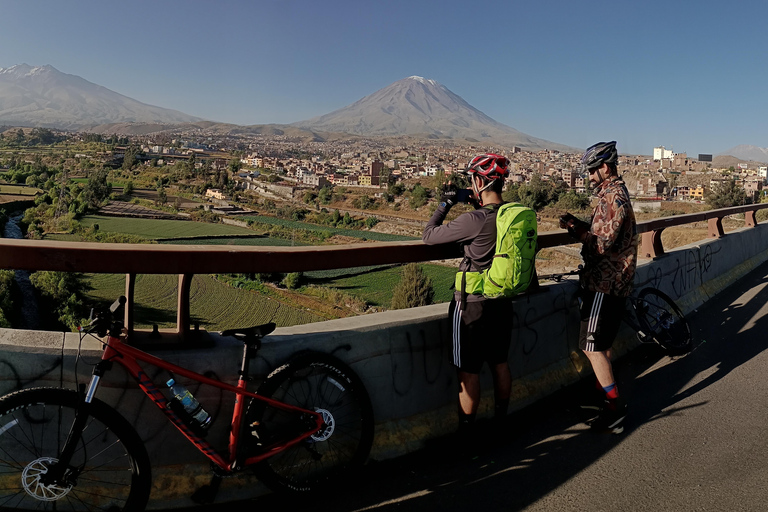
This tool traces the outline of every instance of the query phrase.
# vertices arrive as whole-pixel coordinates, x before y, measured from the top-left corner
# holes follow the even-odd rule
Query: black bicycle
[[[677,305],[668,295],[653,287],[645,287],[638,292],[627,297],[627,306],[628,314],[624,314],[623,321],[637,333],[638,340],[644,343],[656,343],[671,355],[679,355],[689,352],[693,346],[690,326],[683,313]],[[539,280],[550,280],[559,282],[569,277],[578,275],[582,272],[582,268],[568,272],[538,276]]]

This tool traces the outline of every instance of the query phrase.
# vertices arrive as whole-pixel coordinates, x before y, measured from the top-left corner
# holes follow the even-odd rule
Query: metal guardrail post
[[[134,298],[136,274],[132,273],[126,274],[125,291],[126,303],[124,307],[124,324],[130,336],[134,333],[134,305],[135,303]]]
[[[722,223],[722,217],[713,217],[708,219],[708,234],[710,238],[720,238],[725,234]]]
[[[655,258],[665,254],[661,238],[664,228],[642,233],[641,238],[641,256],[648,258]]]
[[[190,331],[190,290],[193,274],[179,274],[178,286],[177,305],[177,332],[183,339],[189,335]]]

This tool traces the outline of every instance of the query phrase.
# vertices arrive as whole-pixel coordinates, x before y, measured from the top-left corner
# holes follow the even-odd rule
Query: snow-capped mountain
[[[180,123],[200,121],[201,119],[177,111],[145,104],[74,75],[63,73],[49,65],[36,67],[23,64],[0,69],[0,124],[68,129],[81,129],[101,124],[128,122],[153,123]]]
[[[528,135],[494,120],[436,81],[417,76],[412,76],[396,82],[348,106],[318,117],[295,123],[294,126],[320,131],[351,133],[368,136],[381,135],[425,135],[458,139],[466,139],[482,141],[498,141],[523,147],[527,149],[555,149],[568,152],[572,148]]]

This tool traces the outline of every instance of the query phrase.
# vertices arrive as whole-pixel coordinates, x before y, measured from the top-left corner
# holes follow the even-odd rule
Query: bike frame
[[[94,369],[91,381],[85,395],[85,403],[90,403],[98,387],[101,377],[110,370],[113,363],[121,365],[136,381],[140,388],[175,426],[196,448],[221,469],[231,472],[253,465],[306,439],[323,427],[324,422],[320,414],[259,395],[246,389],[247,383],[247,371],[249,350],[256,350],[246,345],[243,364],[243,370],[236,386],[212,379],[144,352],[123,342],[120,338],[109,335],[104,343],[104,350],[101,360]],[[235,401],[232,417],[227,457],[216,451],[210,443],[190,429],[178,415],[168,407],[169,401],[140,365],[139,361],[161,368],[195,381],[235,394]],[[271,407],[309,415],[314,421],[316,427],[293,438],[273,444],[265,448],[264,452],[246,459],[242,461],[238,460],[246,397],[264,402]]]

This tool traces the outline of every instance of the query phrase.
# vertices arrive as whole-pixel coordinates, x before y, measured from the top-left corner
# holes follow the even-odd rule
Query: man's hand
[[[561,229],[571,229],[578,219],[571,214],[567,212],[559,218],[559,225]]]
[[[582,241],[585,234],[589,232],[589,224],[580,220],[571,214],[567,213],[560,217],[559,224],[562,229],[567,229],[570,236],[580,241]]]
[[[459,202],[458,198],[458,194],[459,190],[454,185],[449,182],[444,186],[440,201],[446,204],[446,206],[450,207]]]

